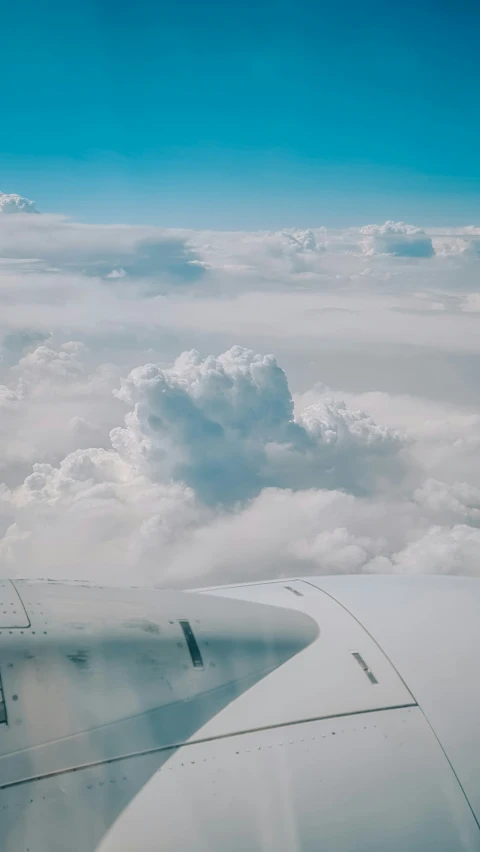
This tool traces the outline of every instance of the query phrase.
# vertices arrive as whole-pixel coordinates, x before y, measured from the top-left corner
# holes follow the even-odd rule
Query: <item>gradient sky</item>
[[[33,197],[41,211],[60,211],[91,221],[148,222],[168,226],[231,228],[359,224],[393,218],[428,224],[466,224],[480,221],[480,111],[478,107],[480,6],[477,0],[422,0],[325,3],[321,0],[245,0],[241,3],[213,0],[182,0],[176,3],[159,0],[73,0],[69,2],[26,0],[5,5],[2,14],[2,127],[0,135],[0,190]]]

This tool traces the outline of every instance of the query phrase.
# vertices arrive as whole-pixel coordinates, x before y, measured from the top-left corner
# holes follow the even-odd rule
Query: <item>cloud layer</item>
[[[0,562],[2,575],[76,577],[107,582],[196,585],[302,574],[359,571],[479,573],[480,515],[480,420],[477,377],[480,358],[477,229],[433,232],[393,221],[335,233],[321,228],[266,233],[193,232],[142,227],[82,225],[56,215],[0,216]],[[3,212],[36,210],[22,198],[3,195]]]

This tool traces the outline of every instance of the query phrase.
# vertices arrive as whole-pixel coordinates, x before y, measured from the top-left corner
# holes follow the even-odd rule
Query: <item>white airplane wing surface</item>
[[[263,852],[373,852],[480,850],[480,695],[477,661],[480,644],[480,582],[441,578],[319,577],[204,590],[189,593],[139,589],[117,589],[38,581],[1,582],[0,621],[0,849],[4,852]]]

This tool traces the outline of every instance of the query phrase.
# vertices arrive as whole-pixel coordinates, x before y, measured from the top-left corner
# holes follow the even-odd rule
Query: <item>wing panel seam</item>
[[[104,765],[116,763],[121,761],[168,751],[175,751],[182,748],[228,739],[233,737],[296,726],[319,721],[360,716],[380,712],[387,712],[418,707],[417,702],[407,703],[366,709],[306,718],[283,723],[255,727],[207,737],[189,740],[185,742],[175,743],[120,755],[112,758],[95,761],[64,768],[20,779],[0,785],[0,791],[16,786],[62,775]]]
[[[406,689],[418,707],[437,742],[444,756],[448,763],[478,827],[480,830],[480,822],[477,816],[455,769],[441,741],[428,717],[421,706],[418,702],[399,671],[381,645],[351,610],[333,595],[308,580],[304,580],[308,585],[326,595],[344,609],[363,629],[382,652],[404,685]]]

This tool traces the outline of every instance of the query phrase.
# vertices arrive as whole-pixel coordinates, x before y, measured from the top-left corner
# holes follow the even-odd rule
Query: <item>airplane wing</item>
[[[480,583],[469,579],[374,577],[318,577],[187,592],[103,588],[77,584],[30,581],[1,582],[0,639],[0,847],[3,852],[171,852],[311,852],[480,850],[480,737],[478,722],[480,695],[476,665],[480,639]]]

